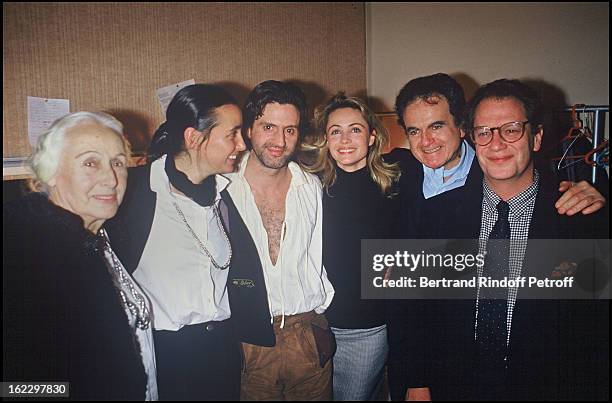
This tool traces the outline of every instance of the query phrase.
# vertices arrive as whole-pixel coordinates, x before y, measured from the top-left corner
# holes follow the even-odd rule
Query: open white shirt
[[[230,311],[227,288],[228,269],[221,270],[214,267],[209,257],[203,252],[174,207],[173,202],[177,204],[194,232],[219,264],[226,262],[229,256],[230,249],[215,212],[213,206],[202,207],[189,198],[171,191],[169,180],[165,172],[165,155],[152,163],[150,181],[152,191],[156,193],[156,206],[151,231],[137,268],[133,276],[148,295],[153,305],[154,328],[158,330],[178,330],[184,326],[212,321],[221,321],[230,318]],[[219,192],[227,186],[228,180],[222,176],[216,175],[217,192],[215,204],[220,202]]]
[[[264,273],[271,316],[300,314],[314,310],[322,314],[332,301],[334,290],[328,279],[322,261],[322,185],[317,177],[303,171],[295,162],[290,162],[288,166],[292,177],[285,204],[285,214],[278,258],[275,266],[271,262],[268,246],[268,236],[249,184],[244,175],[250,153],[243,156],[238,173],[226,174],[230,182],[228,190],[256,245]]]

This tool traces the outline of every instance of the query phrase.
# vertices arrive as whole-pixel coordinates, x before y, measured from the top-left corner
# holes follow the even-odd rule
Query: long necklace
[[[218,206],[215,204],[212,209],[214,215],[216,219],[217,224],[223,235],[229,251],[228,257],[225,263],[221,265],[217,262],[191,227],[187,221],[182,211],[178,206],[176,202],[172,202],[179,216],[198,245],[201,251],[208,257],[209,257],[213,266],[220,270],[223,270],[229,267],[231,261],[232,253],[232,248],[227,234],[221,221],[219,212],[218,211]]]
[[[151,321],[151,316],[144,297],[136,288],[133,282],[125,272],[121,264],[111,249],[109,241],[104,231],[100,229],[100,234],[103,238],[105,243],[105,251],[110,255],[112,262],[112,274],[118,285],[120,297],[124,305],[136,319],[136,325],[139,329],[144,330],[148,329]],[[128,298],[128,296],[123,290],[123,286],[128,287],[132,299]]]

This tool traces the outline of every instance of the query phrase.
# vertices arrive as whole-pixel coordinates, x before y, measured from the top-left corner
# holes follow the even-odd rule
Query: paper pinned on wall
[[[70,113],[70,101],[67,99],[51,99],[27,96],[28,133],[30,145],[34,147],[37,143],[39,137],[43,133],[51,126],[54,121]]]
[[[156,94],[161,108],[162,114],[165,118],[167,108],[172,99],[177,92],[184,87],[190,85],[195,84],[195,79],[191,79],[185,81],[167,86],[156,90]]]

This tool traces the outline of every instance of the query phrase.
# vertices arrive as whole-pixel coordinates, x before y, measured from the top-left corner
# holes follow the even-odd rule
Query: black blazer
[[[227,208],[227,214],[222,214],[225,226],[228,231],[233,253],[229,270],[228,287],[232,323],[238,340],[256,345],[271,346],[275,345],[275,338],[269,315],[266,289],[261,265],[256,247],[245,225],[228,192],[224,190],[221,194],[222,200],[222,210]],[[109,233],[115,251],[128,271],[132,273],[137,267],[147,242],[155,214],[156,195],[150,188],[150,174],[151,168],[150,164],[145,166],[131,168],[129,172],[127,190],[122,204],[115,218],[107,222],[105,227]]]
[[[509,349],[508,378],[506,395],[499,399],[597,399],[609,396],[608,358],[609,342],[608,321],[609,301],[564,301],[520,300],[515,304]],[[434,400],[479,399],[474,394],[474,381],[473,377],[475,350],[474,336],[475,300],[414,301],[397,302],[389,324],[390,351],[389,368],[390,387],[393,399],[402,399],[407,387],[429,386]],[[470,179],[457,195],[454,190],[428,200],[424,205],[419,230],[422,238],[477,239],[480,231],[482,194],[482,173],[477,180]],[[555,179],[541,173],[541,181],[528,238],[537,239],[609,237],[609,231],[596,223],[607,223],[607,208],[591,216],[578,215],[573,217],[559,216],[553,204],[559,196]],[[525,257],[522,275],[544,277],[546,268],[528,263],[540,252],[529,245]]]
[[[422,232],[422,228],[430,228],[429,217],[423,212],[428,201],[424,196],[422,191],[424,179],[423,165],[413,156],[410,150],[397,147],[384,157],[387,162],[398,162],[402,172],[399,183],[399,195],[400,213],[399,218],[396,222],[397,227],[395,231],[398,238],[409,239],[427,238]],[[477,190],[483,178],[481,169],[476,158],[474,158],[465,185],[434,197],[439,200],[438,205],[442,205],[446,208],[458,208],[468,200],[478,197]]]

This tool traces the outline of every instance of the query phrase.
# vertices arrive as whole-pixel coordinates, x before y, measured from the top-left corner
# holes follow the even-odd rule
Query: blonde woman
[[[323,193],[323,260],[330,280],[336,290],[334,300],[326,312],[326,316],[336,337],[337,349],[334,359],[333,382],[334,400],[368,400],[376,398],[376,392],[381,381],[388,350],[384,301],[360,300],[360,240],[368,238],[390,238],[398,203],[394,196],[396,185],[400,175],[400,168],[383,160],[382,152],[389,136],[385,129],[376,117],[361,100],[338,93],[329,102],[318,109],[315,115],[317,134],[307,149],[314,152],[314,158],[308,163],[304,163],[309,171],[318,173],[325,189]]]

